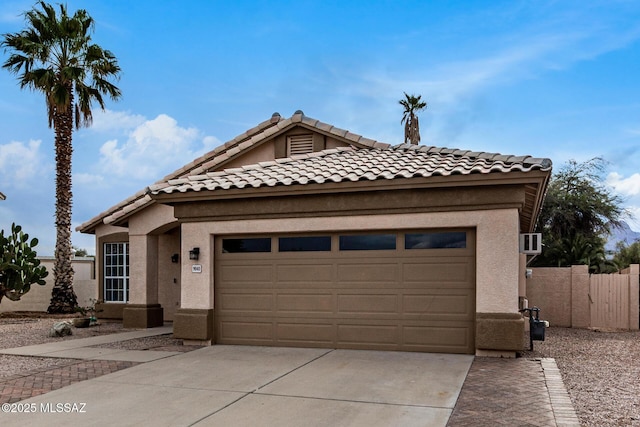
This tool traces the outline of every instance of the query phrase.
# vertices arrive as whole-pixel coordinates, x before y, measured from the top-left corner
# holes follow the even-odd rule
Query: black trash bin
[[[533,349],[533,341],[545,341],[545,336],[546,322],[539,319],[539,313],[540,309],[537,307],[530,308],[526,308],[519,311],[522,312],[529,312],[530,338],[530,351],[534,350]]]
[[[530,333],[532,340],[537,341],[545,341],[545,331],[546,327],[545,325],[545,321],[535,319],[530,322]]]

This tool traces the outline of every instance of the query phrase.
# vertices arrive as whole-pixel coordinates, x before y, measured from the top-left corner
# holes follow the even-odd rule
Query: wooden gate
[[[591,327],[609,329],[637,329],[638,321],[638,275],[624,271],[619,274],[594,274],[590,276],[590,289],[589,293],[591,320]]]

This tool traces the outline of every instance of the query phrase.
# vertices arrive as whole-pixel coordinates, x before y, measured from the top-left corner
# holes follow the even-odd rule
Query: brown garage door
[[[475,234],[473,230],[412,230],[403,232],[300,236],[232,236],[216,239],[215,313],[216,342],[223,344],[290,346],[461,353],[474,353],[475,279]]]

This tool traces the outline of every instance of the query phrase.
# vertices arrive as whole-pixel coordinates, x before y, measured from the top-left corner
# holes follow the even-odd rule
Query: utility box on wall
[[[530,255],[536,255],[541,254],[542,250],[542,238],[541,233],[521,233],[519,241],[519,252],[523,254]]]

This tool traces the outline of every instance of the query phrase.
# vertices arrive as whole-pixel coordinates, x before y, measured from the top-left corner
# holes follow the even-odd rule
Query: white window
[[[127,302],[129,298],[129,247],[128,243],[104,243],[104,298],[105,302]]]
[[[287,137],[287,156],[291,156],[301,154],[307,154],[313,152],[313,134],[306,134],[304,135],[295,135]]]

